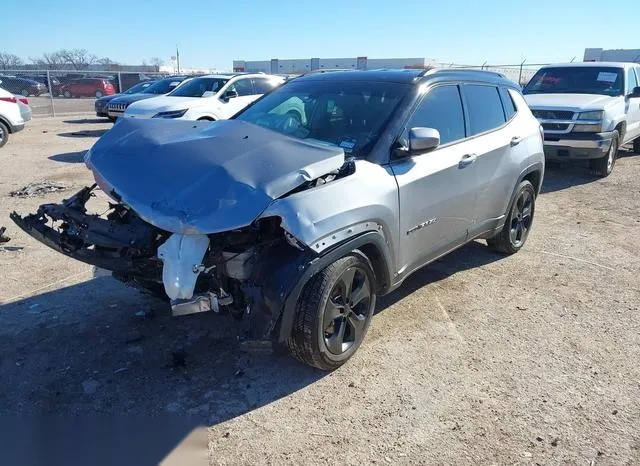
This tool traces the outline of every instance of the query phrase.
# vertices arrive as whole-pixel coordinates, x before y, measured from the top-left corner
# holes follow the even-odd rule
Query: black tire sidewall
[[[505,224],[506,234],[509,244],[509,245],[513,252],[519,251],[526,243],[532,227],[535,215],[536,192],[531,182],[524,180],[519,185],[510,205],[508,218]],[[510,230],[513,217],[513,211],[515,204],[524,190],[529,190],[532,197],[531,223],[524,241],[518,246],[514,245],[511,239]]]
[[[324,331],[323,324],[325,307],[335,284],[338,279],[347,268],[356,266],[363,269],[368,276],[372,289],[376,289],[375,275],[369,261],[365,258],[358,254],[353,254],[345,257],[342,266],[332,278],[328,286],[323,289],[319,307],[316,311],[314,323],[314,330],[312,341],[313,345],[321,356],[330,365],[340,365],[350,358],[357,350],[362,342],[365,338],[375,310],[376,300],[376,294],[372,293],[369,313],[360,340],[356,342],[346,351],[338,356],[329,351],[324,340]]]
[[[0,139],[0,147],[2,147],[8,142],[9,136],[9,130],[8,128],[4,123],[0,121],[0,130],[2,133],[2,139]]]

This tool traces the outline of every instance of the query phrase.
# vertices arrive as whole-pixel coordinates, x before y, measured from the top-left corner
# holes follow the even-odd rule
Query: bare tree
[[[151,58],[150,59],[150,64],[159,68],[160,66],[164,65],[165,61],[158,57],[153,57]]]
[[[23,64],[22,59],[16,55],[4,52],[0,52],[0,69],[14,69],[18,67]]]
[[[48,53],[43,54],[41,58],[30,58],[31,61],[39,67],[45,69],[55,70],[60,69],[64,69],[67,64],[64,56],[63,56],[60,51],[47,54]]]
[[[115,61],[107,57],[104,57],[97,60],[96,59],[96,63],[101,65],[108,66],[106,67],[119,64]]]
[[[91,54],[85,49],[63,49],[56,53],[58,53],[62,56],[66,63],[72,66],[76,70],[82,70],[87,69],[91,65],[97,62],[98,58],[96,55]]]

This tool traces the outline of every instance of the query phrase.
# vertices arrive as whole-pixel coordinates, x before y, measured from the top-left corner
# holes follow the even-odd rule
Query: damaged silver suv
[[[21,216],[14,212],[11,218],[30,235],[67,256],[113,271],[116,278],[168,299],[175,316],[206,311],[229,314],[244,321],[243,331],[248,339],[284,344],[298,360],[327,371],[338,367],[353,355],[363,340],[374,312],[376,297],[396,289],[409,274],[473,239],[484,238],[496,250],[513,254],[523,246],[532,226],[535,202],[543,179],[544,159],[540,128],[515,84],[500,75],[483,71],[437,70],[351,71],[309,75],[294,79],[252,104],[232,119],[213,123],[126,119],[117,124],[97,142],[84,158],[96,182],[60,204],[45,204],[33,215]],[[86,203],[98,188],[112,199],[105,215],[90,214]]]

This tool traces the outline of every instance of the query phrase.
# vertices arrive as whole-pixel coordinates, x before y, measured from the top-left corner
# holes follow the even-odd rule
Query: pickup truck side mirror
[[[640,98],[640,87],[635,87],[629,95],[630,98]]]
[[[233,98],[237,98],[239,95],[237,91],[235,90],[228,90],[224,93],[223,100],[227,101]]]

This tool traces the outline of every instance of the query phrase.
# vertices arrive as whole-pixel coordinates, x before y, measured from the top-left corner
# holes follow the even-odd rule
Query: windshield
[[[545,68],[538,71],[523,90],[524,94],[556,93],[601,94],[611,96],[617,96],[622,95],[623,85],[623,69],[610,67],[581,67],[563,67]]]
[[[149,94],[155,94],[159,95],[168,93],[178,86],[183,80],[183,78],[168,78],[157,81],[153,84],[145,89],[142,93]]]
[[[217,92],[229,79],[213,78],[202,77],[193,79],[171,92],[168,96],[191,97],[202,97],[205,92]]]
[[[147,82],[141,82],[133,86],[125,91],[124,94],[133,94],[140,93],[145,89],[151,86],[154,82],[153,81],[149,81]]]
[[[359,82],[330,80],[306,80],[290,82],[267,95],[239,114],[234,118],[300,139],[312,139],[336,145],[344,149],[345,153],[357,156],[364,156],[371,150],[399,103],[410,87],[404,84],[368,81]]]

